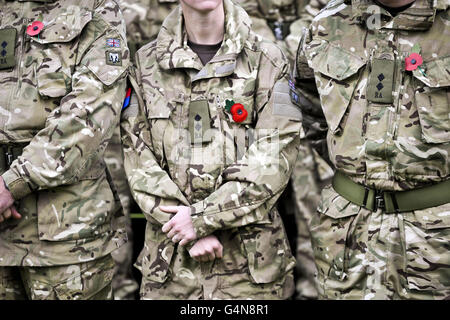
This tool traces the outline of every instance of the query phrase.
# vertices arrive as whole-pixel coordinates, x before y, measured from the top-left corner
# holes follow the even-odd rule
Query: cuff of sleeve
[[[192,220],[193,226],[198,240],[199,239],[203,238],[214,232],[215,230],[212,225],[206,223],[205,218],[206,217],[199,215],[201,216],[192,216]]]
[[[202,226],[204,225],[202,214],[204,211],[204,201],[199,201],[190,206],[191,210],[191,217],[194,229],[196,233],[197,239],[201,239],[203,236],[202,237],[203,230]],[[191,244],[193,245],[195,242],[194,240]]]
[[[2,177],[6,184],[14,200],[19,200],[23,198],[32,192],[32,191],[27,182],[21,177],[16,174],[10,169],[4,173],[3,173]]]

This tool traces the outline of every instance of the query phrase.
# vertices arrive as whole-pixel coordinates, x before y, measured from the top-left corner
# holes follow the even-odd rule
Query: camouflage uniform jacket
[[[40,266],[77,263],[94,259],[105,255],[122,244],[125,238],[122,227],[117,225],[122,210],[117,210],[117,201],[106,173],[103,159],[103,152],[119,121],[121,108],[125,92],[125,80],[129,63],[129,56],[125,36],[125,26],[118,5],[112,0],[97,1],[91,0],[76,1],[70,0],[55,1],[0,1],[1,44],[7,58],[1,59],[0,114],[0,141],[1,145],[24,144],[23,152],[2,175],[14,198],[18,201],[17,208],[23,215],[22,219],[0,224],[0,265],[17,265]],[[39,35],[29,36],[27,26],[38,19],[44,26]],[[12,67],[4,64],[13,61]]]
[[[300,99],[293,99],[302,105],[305,127],[308,136],[320,145],[326,138],[330,159],[336,168],[351,177],[355,182],[385,190],[405,190],[448,179],[450,172],[449,154],[450,150],[449,92],[450,80],[450,24],[447,1],[434,1],[416,0],[410,7],[393,18],[389,13],[369,0],[348,1],[339,0],[331,2],[315,19],[302,38],[297,58],[296,75]],[[405,58],[411,54],[415,45],[419,47],[424,63],[413,71],[405,71]],[[321,107],[314,90],[317,86]],[[314,77],[316,87],[311,82]]]
[[[193,223],[198,239],[227,228],[227,239],[247,254],[251,274],[256,283],[270,283],[294,267],[295,261],[291,253],[280,217],[275,208],[275,203],[288,182],[298,151],[301,116],[299,109],[290,102],[288,79],[289,67],[283,54],[274,44],[264,41],[250,30],[249,19],[243,9],[225,0],[225,33],[222,46],[210,62],[203,66],[197,55],[188,47],[180,7],[167,18],[156,40],[140,49],[136,55],[139,107],[132,105],[122,113],[122,121],[125,167],[133,196],[147,217],[146,245],[141,255],[143,274],[150,280],[164,283],[174,250],[182,252],[184,248],[175,246],[160,229],[173,216],[158,209],[158,205],[180,205],[191,206]],[[249,113],[242,123],[235,122],[225,107],[227,100],[242,104]],[[201,130],[206,127],[210,129],[202,137]],[[225,250],[232,247],[223,243]],[[191,134],[196,134],[192,144]]]

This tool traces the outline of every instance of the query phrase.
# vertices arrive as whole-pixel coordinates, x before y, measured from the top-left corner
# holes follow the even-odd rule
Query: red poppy
[[[242,122],[247,118],[248,114],[247,110],[245,109],[243,105],[239,103],[235,103],[231,108],[230,112],[231,112],[233,120],[238,123]]]
[[[416,70],[423,62],[423,60],[420,54],[416,53],[412,53],[407,57],[405,59],[405,70],[410,71]]]
[[[27,34],[30,36],[35,36],[39,34],[42,30],[44,28],[44,24],[40,21],[34,21],[32,24],[27,27]]]

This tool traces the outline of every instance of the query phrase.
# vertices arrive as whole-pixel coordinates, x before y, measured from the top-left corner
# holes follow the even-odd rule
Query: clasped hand
[[[17,211],[14,205],[13,206],[14,200],[12,196],[12,195],[8,189],[6,187],[3,179],[0,175],[0,223],[10,218],[19,219],[21,218],[21,216]]]
[[[171,238],[174,243],[178,242],[182,246],[192,241],[197,239],[191,216],[190,208],[186,206],[160,206],[159,208],[163,211],[169,213],[176,213],[162,228],[162,231],[167,234],[167,238]],[[192,247],[189,251],[190,256],[195,260],[204,262],[213,260],[218,258],[222,258],[223,248],[216,236],[210,234],[209,236],[199,239]]]

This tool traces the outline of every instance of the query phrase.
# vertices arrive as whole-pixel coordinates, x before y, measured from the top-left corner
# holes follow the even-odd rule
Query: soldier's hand
[[[209,235],[209,236],[199,239],[192,247],[189,251],[190,256],[195,260],[201,262],[213,261],[214,259],[218,259],[222,258],[223,252],[223,247],[217,237],[213,235]]]
[[[3,215],[4,212],[13,205],[14,201],[14,199],[11,193],[7,188],[5,183],[2,177],[0,175],[0,212],[1,214],[5,219],[5,215]],[[1,223],[3,220],[0,221]]]
[[[165,233],[167,233],[167,237],[172,239],[172,241],[176,243],[178,242],[182,246],[197,238],[192,222],[190,208],[186,206],[159,206],[159,209],[165,212],[171,213],[175,213],[174,217],[171,218],[167,223],[163,225],[162,230]]]
[[[8,208],[3,212],[0,215],[0,223],[6,220],[11,218],[11,217],[15,219],[20,219],[21,217],[20,213],[17,211],[14,205],[12,205],[12,206]]]

